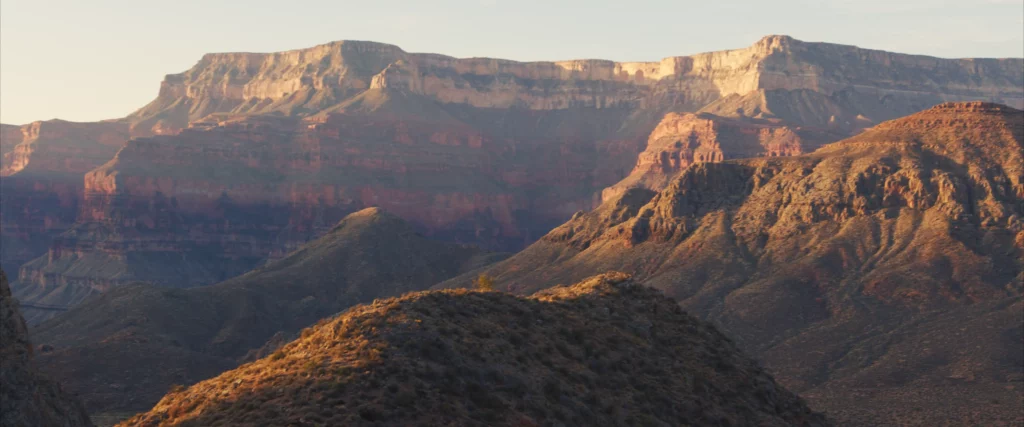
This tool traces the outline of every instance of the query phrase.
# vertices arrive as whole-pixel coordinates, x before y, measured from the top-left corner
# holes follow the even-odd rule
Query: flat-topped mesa
[[[273,53],[223,53],[206,55],[188,72],[166,76],[157,99],[128,117],[137,134],[177,132],[192,121],[216,112],[251,114],[276,112],[288,115],[308,115],[330,109],[370,88],[394,88],[440,102],[491,108],[564,109],[576,107],[673,107],[693,111],[719,98],[763,89],[810,90],[830,96],[838,92],[853,92],[872,95],[875,101],[884,96],[901,97],[900,103],[921,108],[945,100],[989,99],[1017,106],[1024,105],[1024,92],[1018,84],[1024,76],[1024,59],[948,59],[899,54],[834,44],[801,42],[786,36],[767,36],[748,48],[667,58],[652,62],[617,62],[606,60],[585,60],[525,62],[487,58],[456,58],[435,54],[409,53],[395,46],[370,42],[341,41],[304,49]]]

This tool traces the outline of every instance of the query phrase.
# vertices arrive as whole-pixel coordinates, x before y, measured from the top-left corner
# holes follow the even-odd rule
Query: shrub
[[[477,279],[474,285],[474,289],[478,291],[494,291],[494,286],[493,279],[489,275],[485,274],[481,274]]]

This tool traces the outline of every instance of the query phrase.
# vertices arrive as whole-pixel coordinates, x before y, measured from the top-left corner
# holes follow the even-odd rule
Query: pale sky
[[[701,0],[615,0],[486,0],[234,1],[212,0],[0,0],[0,122],[14,124],[57,118],[79,122],[123,117],[156,97],[163,75],[188,70],[204,53],[231,51],[267,52],[307,47],[339,39],[371,40],[395,44],[410,52],[432,52],[461,57],[484,56],[520,60],[553,60],[595,58],[629,61],[659,60],[663,57],[745,47],[767,34],[787,34],[802,40],[850,44],[868,48],[945,57],[1024,57],[1024,0]]]

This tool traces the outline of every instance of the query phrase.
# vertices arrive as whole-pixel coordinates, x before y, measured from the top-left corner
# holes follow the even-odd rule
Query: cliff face
[[[24,201],[5,203],[5,247],[17,248],[8,268],[19,267],[18,293],[34,301],[60,296],[50,304],[69,304],[89,294],[137,280],[176,286],[210,284],[282,255],[320,234],[346,214],[368,206],[381,206],[411,221],[428,236],[505,250],[519,250],[577,211],[594,208],[608,186],[607,199],[635,185],[658,190],[676,170],[692,163],[751,156],[796,154],[855,133],[867,126],[953,99],[1023,100],[1021,60],[950,60],[895,54],[770,36],[747,48],[637,64],[594,60],[525,63],[487,58],[459,59],[440,55],[408,53],[396,47],[368,42],[338,42],[308,49],[268,54],[209,54],[187,72],[166,77],[156,100],[119,122],[95,125],[128,127],[135,137],[105,164],[89,172],[67,162],[83,153],[68,152],[27,161],[33,143],[8,153],[10,176],[30,176],[34,167],[67,165],[85,187],[50,187],[26,180],[44,191],[24,193]],[[22,224],[55,223],[44,235]],[[665,114],[705,110],[701,118]],[[80,214],[72,230],[67,223]]]
[[[665,116],[649,137],[646,149],[640,154],[632,172],[621,181],[602,191],[602,200],[607,201],[617,197],[630,188],[643,188],[660,191],[680,171],[697,163],[720,162],[727,159],[765,157],[792,156],[812,151],[825,143],[840,139],[845,133],[818,128],[804,128],[783,124],[788,122],[763,120],[733,119],[707,114],[671,113]]]
[[[129,117],[137,134],[174,132],[211,113],[281,113],[303,116],[331,109],[357,93],[373,88],[389,88],[426,97],[437,102],[460,104],[480,108],[515,108],[551,110],[580,106],[599,108],[674,105],[695,110],[720,98],[763,90],[808,90],[829,97],[874,99],[873,112],[865,115],[875,120],[891,119],[945,101],[981,99],[1023,106],[1021,59],[945,59],[890,53],[834,44],[801,42],[786,36],[770,36],[745,49],[666,58],[658,62],[625,63],[599,60],[524,63],[490,58],[459,59],[433,54],[408,53],[395,46],[369,42],[343,41],[300,50],[267,54],[244,53],[210,54],[185,73],[166,76],[158,98]]]
[[[129,138],[128,125],[119,123],[75,123],[57,120],[22,125],[18,130],[18,143],[3,155],[0,177],[0,236],[4,245],[0,250],[0,264],[9,271],[17,271],[20,265],[44,253],[52,237],[66,230],[75,222],[83,194],[82,176],[87,172],[107,162]],[[15,139],[14,131],[4,127],[4,139]]]
[[[177,134],[132,139],[108,163],[84,175],[85,199],[78,205],[79,223],[52,241],[47,254],[22,266],[19,276],[20,297],[56,305],[73,304],[90,294],[139,280],[176,287],[215,283],[253,268],[263,259],[274,259],[321,234],[348,213],[375,205],[409,220],[421,231],[432,238],[511,250],[527,245],[574,212],[591,207],[595,190],[619,180],[642,139],[639,133],[619,127],[650,120],[625,109],[574,109],[552,112],[474,110],[437,104],[418,96],[382,89],[365,94],[335,113],[305,120],[261,116],[208,118]]]
[[[464,425],[533,426],[547,424],[582,425],[690,425],[828,426],[828,420],[811,410],[796,396],[784,389],[718,331],[683,312],[675,302],[619,273],[594,277],[570,287],[560,287],[525,298],[494,292],[439,291],[414,293],[355,307],[303,331],[301,337],[265,358],[167,395],[151,410],[119,424],[125,426],[153,426],[174,424],[285,425],[307,422],[335,425]]]
[[[0,344],[0,381],[3,385],[0,389],[0,424],[7,426],[93,426],[82,405],[77,399],[66,393],[60,385],[41,376],[34,365],[33,348],[28,339],[28,331],[19,311],[17,302],[12,297],[5,273],[0,270]]]
[[[258,353],[272,337],[297,336],[300,329],[358,303],[419,290],[501,258],[478,249],[425,239],[402,219],[373,207],[351,214],[318,239],[272,263],[241,276],[209,286],[178,290],[148,285],[127,285],[104,293],[35,328],[35,340],[54,349],[39,357],[42,369],[61,381],[78,394],[93,412],[146,410],[151,407],[174,384],[191,384],[237,366],[251,352]]]
[[[0,159],[9,152],[13,151],[14,147],[22,141],[23,137],[21,130],[21,126],[4,124],[0,124]]]
[[[945,104],[905,118],[883,123],[861,134],[805,155],[696,164],[676,175],[661,192],[632,188],[590,213],[579,214],[524,251],[484,271],[494,277],[498,286],[528,294],[542,283],[567,283],[597,271],[613,269],[634,273],[637,278],[664,290],[688,309],[719,325],[751,352],[761,357],[784,384],[841,415],[840,420],[854,425],[882,425],[912,421],[920,423],[992,424],[1020,422],[1022,340],[1020,324],[1024,271],[1024,112],[986,102]],[[858,410],[848,409],[848,402],[870,388],[872,394]],[[446,285],[464,285],[472,278],[461,278]],[[962,344],[968,339],[976,346],[967,351]]]

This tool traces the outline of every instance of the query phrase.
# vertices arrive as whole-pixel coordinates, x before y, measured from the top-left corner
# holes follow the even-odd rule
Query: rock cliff
[[[519,250],[577,211],[593,209],[602,199],[601,192],[633,172],[629,180],[607,191],[608,198],[635,184],[658,190],[675,170],[693,162],[804,152],[882,121],[924,109],[945,100],[977,99],[1024,103],[1022,59],[942,59],[889,53],[770,35],[747,48],[639,63],[587,60],[527,63],[487,58],[458,59],[441,55],[408,53],[394,46],[368,42],[338,42],[307,49],[267,54],[237,53],[205,55],[193,69],[167,77],[154,101],[123,120],[94,126],[129,126],[133,139],[91,172],[78,167],[102,158],[86,156],[70,170],[80,184],[52,188],[31,178],[33,167],[67,165],[69,151],[25,162],[35,144],[24,142],[9,154],[10,183],[43,190],[9,192],[20,200],[4,204],[4,242],[11,242],[8,269],[20,266],[17,293],[24,298],[56,304],[70,304],[89,294],[139,280],[173,286],[212,284],[282,255],[321,234],[347,213],[377,205],[408,219],[427,236],[503,250]],[[670,113],[703,111],[700,119]]]
[[[873,127],[863,133],[800,156],[738,160],[696,164],[677,174],[661,192],[636,187],[618,195],[593,212],[578,214],[532,246],[505,261],[442,286],[464,286],[480,272],[493,276],[498,287],[528,294],[544,284],[569,283],[596,271],[621,270],[661,289],[695,313],[716,323],[750,352],[762,358],[779,379],[849,425],[934,424],[986,425],[1020,423],[1022,363],[1021,307],[1024,290],[1024,111],[990,103],[950,103]],[[865,404],[850,409],[852,398]]]
[[[227,425],[310,423],[332,425],[488,425],[500,426],[575,425],[668,425],[825,426],[830,422],[810,409],[796,396],[776,384],[773,379],[714,328],[689,316],[673,301],[618,274],[608,274],[525,298],[494,292],[439,291],[413,293],[358,306],[303,331],[300,337],[271,355],[164,397],[153,409],[120,424],[126,426],[154,426],[170,424]]]
[[[306,49],[267,54],[249,53],[208,54],[187,72],[166,76],[157,99],[128,117],[137,134],[174,132],[211,113],[229,113],[305,115],[330,110],[350,97],[368,89],[389,88],[426,97],[437,102],[460,104],[478,108],[515,108],[551,110],[580,106],[597,108],[648,107],[667,104],[695,110],[720,98],[763,90],[810,91],[826,97],[856,98],[877,103],[867,116],[877,120],[891,119],[945,101],[981,99],[1023,106],[1022,59],[945,59],[892,53],[834,44],[801,42],[786,36],[769,36],[744,49],[666,58],[657,62],[616,62],[604,60],[582,60],[528,63],[488,58],[459,59],[435,54],[407,53],[396,46],[362,41],[337,42]]]
[[[28,331],[19,311],[17,302],[11,294],[6,276],[0,269],[0,341],[0,417],[0,424],[7,426],[52,426],[56,427],[93,426],[82,405],[77,399],[65,392],[59,384],[45,378],[38,373],[35,364],[32,346],[28,338]]]
[[[68,229],[76,220],[84,189],[82,175],[107,162],[129,138],[128,125],[121,123],[76,123],[56,120],[36,122],[18,128],[17,132],[5,126],[3,135],[5,151],[0,168],[0,234],[4,246],[0,250],[0,265],[8,271],[16,272],[22,264],[45,253],[51,238]],[[16,140],[17,144],[10,148],[7,140]]]
[[[0,160],[9,152],[13,151],[14,147],[22,141],[23,137],[21,130],[21,126],[4,124],[0,124]]]
[[[706,113],[694,114],[668,113],[649,136],[646,149],[640,153],[636,165],[630,175],[602,192],[602,200],[606,201],[616,197],[631,188],[643,188],[661,191],[677,173],[697,163],[720,162],[727,159],[788,156],[797,155],[812,151],[825,143],[840,139],[844,133],[823,128],[805,128],[784,124],[789,122],[725,118]]]

